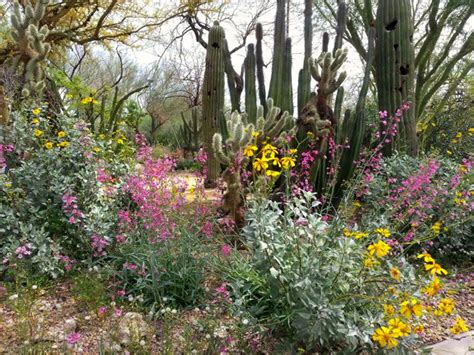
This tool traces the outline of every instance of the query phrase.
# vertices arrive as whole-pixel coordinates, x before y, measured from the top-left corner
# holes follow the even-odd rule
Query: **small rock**
[[[77,323],[75,319],[71,318],[68,318],[64,323],[64,331],[67,335],[68,334],[75,332],[77,328]]]

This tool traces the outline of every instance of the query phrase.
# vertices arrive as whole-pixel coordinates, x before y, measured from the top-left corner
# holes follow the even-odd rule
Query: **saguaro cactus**
[[[219,117],[222,113],[224,104],[224,74],[225,70],[223,50],[225,34],[223,29],[216,20],[210,30],[206,58],[206,63],[203,86],[202,123],[203,141],[208,158],[207,164],[208,170],[207,184],[213,184],[219,176],[220,170],[220,166],[212,148],[212,142],[214,134],[219,132]]]
[[[245,80],[245,104],[246,112],[249,118],[252,119],[256,117],[257,105],[256,89],[255,80],[255,73],[256,61],[254,47],[253,43],[247,46],[247,55],[244,62]]]
[[[309,58],[311,57],[312,47],[312,13],[313,0],[305,0],[304,19],[304,57],[303,68],[299,71],[298,82],[298,114],[300,114],[305,104],[309,101],[311,92],[311,77],[309,69]]]
[[[376,35],[375,58],[376,83],[378,91],[378,106],[381,111],[387,111],[390,115],[394,116],[398,107],[405,101],[410,101],[412,106],[410,110],[404,114],[400,123],[399,134],[397,141],[400,148],[413,155],[417,154],[417,143],[414,92],[414,73],[415,69],[413,37],[413,22],[411,4],[410,0],[379,0],[378,5],[376,23]],[[394,142],[390,144],[385,143],[384,154],[391,154]],[[387,127],[381,127],[381,131]]]
[[[259,102],[264,108],[265,114],[267,110],[266,105],[266,90],[264,76],[264,70],[263,51],[262,47],[263,31],[261,23],[257,23],[256,28],[256,60],[257,72],[258,90]]]
[[[48,0],[39,0],[34,7],[29,3],[26,4],[23,15],[19,4],[16,0],[13,5],[13,12],[11,17],[12,29],[11,36],[17,44],[18,54],[13,58],[12,63],[15,69],[21,68],[23,72],[24,86],[22,94],[24,96],[40,97],[45,87],[45,84],[42,63],[46,58],[51,48],[50,44],[44,42],[50,30],[45,26],[40,27],[40,22],[44,15],[47,6],[49,2]]]

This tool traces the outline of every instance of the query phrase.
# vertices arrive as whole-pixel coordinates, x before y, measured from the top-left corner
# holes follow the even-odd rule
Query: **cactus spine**
[[[222,113],[224,104],[224,58],[223,51],[225,34],[223,29],[216,20],[209,33],[203,88],[202,111],[202,121],[203,141],[208,157],[207,166],[208,170],[207,183],[213,185],[219,176],[220,170],[220,166],[212,148],[212,143],[213,135],[219,131],[219,117]]]
[[[50,30],[45,26],[40,27],[40,22],[44,15],[49,1],[47,0],[39,0],[34,7],[29,3],[26,4],[24,13],[22,14],[20,5],[16,0],[13,5],[13,12],[11,18],[12,27],[11,37],[16,42],[18,54],[12,60],[13,67],[17,70],[21,68],[23,77],[24,85],[22,92],[23,97],[40,98],[45,87],[43,64],[51,48],[50,44],[44,42]]]
[[[245,106],[248,117],[252,119],[256,117],[257,109],[257,99],[256,94],[255,75],[256,57],[255,59],[254,45],[250,43],[247,47],[247,54],[246,58],[244,62],[245,80]]]
[[[404,114],[400,123],[398,142],[399,148],[406,150],[410,154],[415,155],[417,151],[416,123],[414,101],[414,75],[415,65],[414,61],[413,28],[412,10],[409,0],[382,0],[378,4],[376,26],[375,66],[378,95],[378,106],[381,111],[387,111],[390,115],[394,116],[397,109],[404,101],[410,101],[413,107]],[[393,142],[384,145],[384,154],[391,154],[393,147]],[[381,132],[385,129],[381,127]]]

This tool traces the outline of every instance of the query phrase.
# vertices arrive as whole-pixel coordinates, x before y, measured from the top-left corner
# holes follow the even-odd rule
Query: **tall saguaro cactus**
[[[245,106],[248,117],[252,119],[256,117],[257,105],[256,90],[255,79],[256,81],[255,73],[256,61],[254,47],[253,43],[247,46],[247,55],[244,62],[245,78]],[[250,123],[255,123],[254,121]]]
[[[312,33],[312,14],[313,0],[305,0],[304,19],[304,57],[303,68],[299,71],[298,84],[298,114],[300,114],[305,104],[309,101],[311,92],[311,77],[309,69],[309,59],[312,53],[312,41],[313,37]]]
[[[212,146],[214,133],[219,132],[219,116],[223,115],[224,97],[224,79],[225,69],[223,47],[224,49],[225,32],[216,20],[210,30],[206,58],[206,64],[204,77],[202,101],[202,123],[203,141],[208,158],[207,165],[208,170],[207,183],[213,185],[219,176],[220,170],[220,166],[219,162],[215,156]]]
[[[263,33],[263,29],[261,23],[257,23],[256,28],[256,64],[258,87],[258,93],[260,105],[264,107],[265,114],[267,112],[266,99],[267,101],[266,94],[266,90],[264,76],[264,71],[263,50],[262,45]]]
[[[23,72],[24,84],[22,95],[26,97],[31,96],[39,98],[45,88],[45,84],[42,63],[46,58],[51,48],[50,44],[44,42],[49,32],[48,28],[45,26],[40,27],[40,22],[45,13],[49,0],[38,0],[34,7],[29,3],[26,4],[23,14],[19,2],[15,1],[13,5],[13,12],[11,17],[12,29],[11,36],[17,45],[17,53],[12,62],[14,69],[21,68]]]
[[[412,106],[410,110],[404,114],[400,123],[399,132],[397,139],[398,147],[413,155],[417,154],[417,143],[414,92],[414,76],[415,66],[413,36],[414,28],[410,0],[380,0],[378,4],[376,23],[375,67],[376,71],[376,83],[378,91],[378,106],[381,111],[387,111],[390,115],[394,116],[398,107],[405,101],[410,101]],[[384,150],[384,154],[391,154],[393,147],[393,142],[386,144]],[[382,132],[386,127],[381,127]]]

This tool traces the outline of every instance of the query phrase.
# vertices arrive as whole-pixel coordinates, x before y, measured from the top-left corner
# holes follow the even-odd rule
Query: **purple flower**
[[[68,344],[73,345],[77,343],[81,338],[81,334],[78,332],[74,332],[67,335],[66,339]]]

